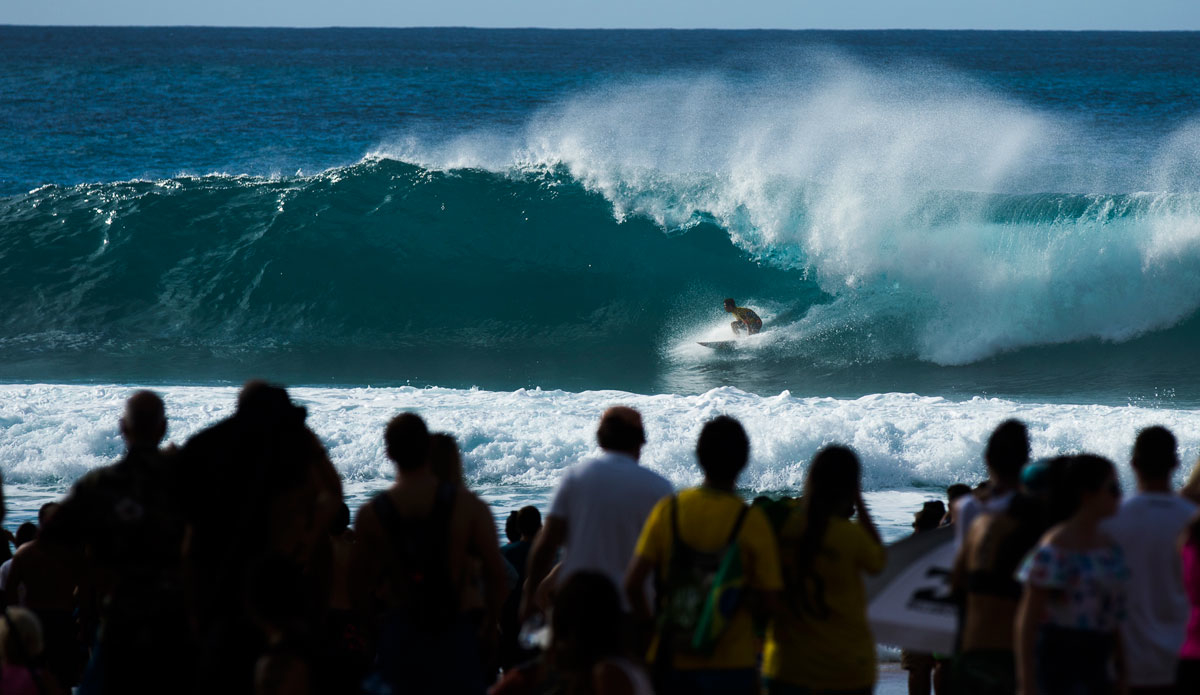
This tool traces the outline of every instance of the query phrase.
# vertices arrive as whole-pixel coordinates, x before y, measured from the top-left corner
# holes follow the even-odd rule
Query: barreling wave
[[[314,176],[270,179],[222,175],[42,188],[0,202],[0,349],[13,376],[48,377],[14,370],[13,363],[53,373],[58,366],[117,362],[170,379],[224,372],[210,363],[253,355],[283,356],[316,375],[347,373],[328,363],[353,362],[357,379],[431,378],[456,364],[468,382],[482,360],[497,359],[520,380],[557,364],[577,373],[597,366],[648,371],[691,333],[722,324],[718,301],[727,294],[756,303],[776,332],[769,359],[801,355],[807,363],[910,359],[957,365],[1028,346],[1095,339],[1119,341],[1179,324],[1200,306],[1200,196],[1185,194],[985,194],[947,190],[927,193],[876,219],[868,233],[852,235],[829,218],[827,185],[784,179],[773,182],[771,222],[751,202],[730,203],[728,182],[709,175],[659,174],[615,192],[572,172],[569,165],[440,170],[379,156]]]

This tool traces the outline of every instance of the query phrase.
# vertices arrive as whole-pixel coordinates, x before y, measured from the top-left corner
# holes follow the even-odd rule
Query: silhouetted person
[[[38,527],[34,522],[24,522],[18,528],[14,538],[15,549],[19,550],[24,545],[37,537]],[[12,559],[11,557],[0,566],[0,598],[2,598],[2,607],[15,602],[15,591],[11,599],[8,595],[8,581],[12,566]]]
[[[1121,489],[1111,462],[1101,457],[1081,454],[1070,458],[1064,473],[1064,486],[1069,494],[1067,519],[1049,530],[1021,566],[1017,577],[1026,585],[1017,614],[1016,641],[1018,692],[1044,694],[1125,692],[1126,672],[1119,632],[1125,619],[1126,588],[1130,572],[1120,545],[1100,527],[1103,520],[1112,517],[1120,507]]]
[[[875,647],[867,617],[867,602],[863,580],[864,574],[877,574],[885,568],[886,556],[879,534],[863,498],[861,486],[861,466],[855,453],[844,446],[832,445],[817,452],[806,471],[802,504],[793,511],[780,534],[780,557],[787,586],[785,593],[786,609],[775,612],[769,627],[763,657],[764,690],[766,694],[801,692],[870,692],[875,682],[877,669]]]
[[[645,520],[656,503],[673,492],[672,486],[665,478],[639,464],[640,453],[646,441],[641,415],[632,408],[617,406],[604,411],[597,432],[597,441],[603,452],[601,456],[575,465],[565,472],[552,500],[545,525],[537,537],[531,550],[523,591],[521,619],[533,613],[534,596],[553,563],[558,550],[566,546],[557,580],[562,583],[575,571],[588,570],[601,572],[617,586],[621,585]]]
[[[360,509],[355,523],[356,540],[351,561],[355,603],[376,626],[377,663],[367,682],[379,687],[408,692],[482,693],[486,685],[481,673],[480,638],[492,637],[507,589],[503,561],[499,552],[495,523],[485,506],[483,513],[457,485],[437,478],[430,463],[430,437],[424,422],[416,414],[406,413],[393,418],[385,430],[386,455],[397,465],[396,483]],[[484,617],[463,613],[463,586],[472,556],[481,559],[486,604]]]
[[[181,568],[181,554],[185,528],[173,468],[159,448],[168,427],[163,401],[151,391],[139,391],[128,399],[119,424],[127,454],[115,464],[95,469],[79,480],[42,532],[42,537],[71,550],[78,565],[86,566],[84,604],[89,613],[98,613],[100,641],[83,684],[83,691],[119,693],[158,688],[179,678],[180,673],[191,673],[193,651],[185,612]],[[95,626],[85,625],[85,633],[95,631]]]
[[[342,500],[340,479],[318,438],[305,424],[306,410],[292,403],[285,389],[260,381],[250,381],[242,388],[234,415],[192,436],[177,455],[184,514],[192,529],[185,559],[194,620],[200,638],[198,688],[210,692],[250,692],[254,682],[254,667],[268,636],[246,615],[246,591],[251,564],[268,556],[285,561],[293,569],[292,581],[302,585],[302,601],[292,607],[298,619],[312,626],[325,623],[332,561],[328,530]]]
[[[1128,617],[1122,629],[1122,641],[1127,657],[1131,693],[1159,693],[1174,687],[1180,649],[1184,640],[1190,606],[1183,582],[1178,539],[1197,511],[1196,504],[1172,492],[1171,478],[1179,463],[1176,439],[1167,428],[1157,426],[1144,429],[1137,436],[1130,462],[1137,479],[1137,492],[1124,500],[1116,516],[1102,526],[1119,544],[1132,571],[1129,586],[1127,608]]]
[[[759,657],[747,595],[753,595],[770,609],[779,607],[778,596],[783,587],[776,538],[765,515],[760,508],[749,506],[734,492],[739,475],[748,461],[750,446],[743,427],[732,417],[718,416],[704,425],[696,445],[696,460],[705,477],[702,485],[662,499],[652,510],[642,530],[623,585],[636,618],[644,625],[654,615],[656,628],[645,660],[652,665],[659,695],[710,694],[749,695],[757,690]],[[718,592],[719,616],[710,630],[702,629],[704,602],[713,590]],[[727,553],[736,553],[740,576],[720,575]],[[652,614],[645,588],[648,577],[654,576],[659,594]],[[696,632],[700,632],[712,642],[696,647]]]
[[[52,522],[59,504],[47,502],[39,511],[39,537],[23,545],[14,557],[6,592],[16,605],[30,609],[36,614],[42,627],[45,645],[42,662],[63,687],[73,687],[78,681],[86,656],[78,639],[79,627],[76,617],[76,589],[83,583],[84,566],[79,557],[67,547],[50,538],[41,538],[47,523]]]
[[[972,494],[963,496],[954,508],[954,523],[956,548],[960,547],[975,518],[980,515],[1005,510],[1019,487],[1022,468],[1029,462],[1030,447],[1027,429],[1019,420],[1007,420],[999,425],[989,437],[984,454],[985,463],[989,476],[987,483]]]
[[[518,616],[522,587],[526,578],[528,559],[534,541],[542,526],[541,514],[536,507],[526,506],[516,512],[514,527],[516,531],[517,539],[501,547],[501,553],[517,573],[515,585],[517,589],[511,593],[505,602],[501,623],[501,668],[507,668],[530,658],[535,654],[532,650],[521,649],[518,643],[520,624]]]

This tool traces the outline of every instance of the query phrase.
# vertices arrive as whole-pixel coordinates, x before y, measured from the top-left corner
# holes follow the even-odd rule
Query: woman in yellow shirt
[[[785,609],[775,615],[768,629],[763,659],[763,681],[766,695],[870,694],[876,680],[876,651],[868,623],[863,573],[877,574],[884,569],[885,554],[881,539],[861,495],[859,461],[853,451],[843,446],[829,446],[817,453],[807,472],[802,503],[791,513],[780,534],[780,557],[785,579]],[[848,518],[857,512],[857,521]]]

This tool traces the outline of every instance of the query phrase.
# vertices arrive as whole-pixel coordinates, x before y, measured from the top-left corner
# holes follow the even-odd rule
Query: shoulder
[[[598,662],[593,668],[592,678],[594,687],[593,692],[602,693],[616,693],[621,694],[634,692],[634,684],[622,666],[608,659]]]

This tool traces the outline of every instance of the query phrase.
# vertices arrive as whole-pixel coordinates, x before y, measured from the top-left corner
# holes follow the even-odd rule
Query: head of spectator
[[[445,433],[435,433],[429,436],[429,458],[434,475],[441,481],[458,487],[465,486],[460,453],[456,439],[452,435]]]
[[[542,527],[542,519],[540,511],[536,507],[530,506],[525,506],[516,512],[516,524],[519,534],[519,540],[526,541],[532,541],[536,536]]]
[[[605,659],[620,656],[622,645],[622,607],[617,590],[610,579],[601,573],[584,570],[572,574],[559,589],[555,597],[552,615],[552,636],[551,653],[555,668],[573,687],[568,686],[567,692],[592,692],[591,679],[595,666]]]
[[[597,442],[602,449],[628,455],[637,460],[646,441],[642,418],[639,412],[626,406],[613,406],[604,412],[597,430]]]
[[[943,521],[944,524],[953,524],[955,521],[955,510],[959,499],[971,493],[971,486],[961,483],[957,483],[947,487],[947,513]]]
[[[57,502],[49,502],[44,504],[39,508],[38,517],[38,527],[44,527],[57,511],[61,505]]]
[[[699,467],[704,471],[706,485],[719,489],[732,490],[736,485],[738,477],[748,461],[750,446],[748,437],[740,423],[730,416],[722,415],[711,420],[703,426],[696,445],[696,455]]]
[[[914,520],[913,524],[914,532],[918,533],[935,529],[939,527],[946,514],[946,508],[944,503],[939,500],[934,501],[928,501],[924,503],[922,509],[914,514]]]
[[[407,412],[396,416],[388,423],[384,435],[387,455],[394,463],[400,474],[419,470],[429,465],[430,435],[425,423],[416,413]]]
[[[1030,456],[1030,443],[1026,426],[1018,420],[1012,419],[1003,422],[993,431],[988,440],[984,456],[992,485],[999,491],[1010,490],[1018,487],[1022,468],[1028,463]]]
[[[969,485],[961,483],[956,483],[948,487],[946,491],[948,506],[952,508],[957,500],[963,496],[971,493],[971,489]]]
[[[506,520],[505,525],[505,537],[509,543],[515,543],[521,540],[521,535],[518,523],[519,514],[519,510],[512,510]]]
[[[33,664],[43,652],[44,646],[43,630],[40,621],[32,611],[18,606],[9,606],[0,617],[0,658],[6,666],[27,666]]]
[[[19,526],[15,535],[15,544],[18,549],[24,544],[36,539],[38,534],[38,525],[32,522],[24,522]]]
[[[148,390],[142,390],[135,393],[126,401],[124,413],[120,420],[120,431],[128,450],[143,449],[157,449],[165,436],[167,428],[167,422],[164,403],[158,395]]]
[[[1096,522],[1114,515],[1119,507],[1122,492],[1113,464],[1106,458],[1089,454],[1083,454],[1070,457],[1062,472],[1061,484],[1063,489],[1061,497],[1069,511],[1068,516]]]
[[[1151,426],[1140,431],[1135,442],[1131,456],[1131,465],[1137,477],[1139,488],[1145,491],[1167,492],[1171,490],[1171,476],[1179,464],[1176,438],[1167,428],[1160,426]]]

